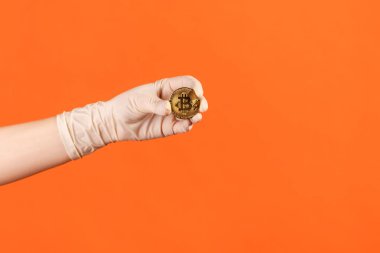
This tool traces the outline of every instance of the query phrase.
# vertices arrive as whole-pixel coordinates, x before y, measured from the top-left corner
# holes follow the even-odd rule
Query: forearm
[[[22,124],[0,128],[0,185],[8,183],[34,174],[59,165],[69,161],[79,159],[112,142],[117,140],[110,113],[112,112],[107,110],[104,102],[99,101],[85,106],[76,108],[71,111],[62,113],[50,118]]]
[[[60,138],[55,117],[12,126],[0,127],[0,185],[5,184],[20,179],[64,163],[70,161]]]

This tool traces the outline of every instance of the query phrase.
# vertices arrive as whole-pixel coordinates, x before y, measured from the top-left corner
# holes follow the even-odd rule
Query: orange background
[[[0,188],[0,252],[293,252],[380,252],[380,110],[379,92],[380,22],[378,1],[200,1],[115,1],[47,1],[1,1],[0,6],[0,116],[0,125],[7,125],[53,116],[60,112],[100,100],[106,100],[129,88],[165,77],[190,74],[202,81],[210,110],[205,113],[203,121],[188,134],[146,142],[128,142],[111,145],[83,159]]]

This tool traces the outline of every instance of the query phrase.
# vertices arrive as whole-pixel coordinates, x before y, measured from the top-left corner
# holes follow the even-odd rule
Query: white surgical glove
[[[162,79],[155,82],[139,86],[125,92],[105,102],[101,101],[57,115],[57,123],[60,136],[67,153],[72,160],[80,158],[110,143],[118,141],[135,140],[143,140],[164,137],[189,131],[195,123],[199,122],[202,118],[201,112],[205,112],[208,107],[207,101],[204,97],[201,83],[195,78],[191,76],[180,76],[176,77]],[[194,89],[196,94],[201,99],[200,108],[200,112],[190,119],[178,119],[172,114],[169,99],[173,91],[182,87],[188,87]]]

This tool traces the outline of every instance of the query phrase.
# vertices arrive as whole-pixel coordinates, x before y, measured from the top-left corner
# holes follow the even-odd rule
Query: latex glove
[[[202,84],[195,78],[191,76],[179,76],[177,77],[161,79],[155,82],[139,86],[125,92],[105,102],[98,102],[57,115],[57,123],[59,132],[67,153],[72,160],[80,158],[112,142],[131,140],[144,140],[164,137],[189,131],[195,123],[199,122],[202,118],[201,112],[205,112],[208,108],[208,104],[203,94]],[[194,89],[197,96],[201,99],[200,108],[200,112],[190,119],[178,119],[172,114],[169,99],[173,91],[181,87],[188,87]]]

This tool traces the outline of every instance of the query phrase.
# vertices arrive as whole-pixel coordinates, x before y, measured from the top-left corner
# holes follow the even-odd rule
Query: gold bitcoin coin
[[[195,93],[196,92],[192,89],[187,87],[183,87],[174,91],[171,96],[169,101],[170,101],[172,112],[175,116],[177,118],[183,119],[187,119],[191,118],[196,114],[199,112],[200,102],[200,100]]]

